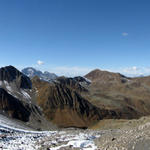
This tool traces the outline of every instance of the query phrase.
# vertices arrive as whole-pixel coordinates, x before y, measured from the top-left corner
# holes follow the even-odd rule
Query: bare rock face
[[[29,106],[30,105],[24,104],[19,100],[7,93],[4,89],[0,88],[0,110],[4,112],[3,113],[7,114],[10,117],[21,120],[21,121],[25,121],[25,122],[29,121],[30,113],[31,115],[31,110]]]

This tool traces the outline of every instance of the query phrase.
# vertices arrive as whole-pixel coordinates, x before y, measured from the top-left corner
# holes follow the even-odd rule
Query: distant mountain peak
[[[46,70],[43,74],[43,72],[32,67],[26,67],[28,68],[24,68],[22,71],[22,73],[23,73],[29,77],[32,78],[36,76],[37,76],[42,80],[49,81],[53,80],[57,78],[57,75],[53,73],[51,73],[47,71]]]

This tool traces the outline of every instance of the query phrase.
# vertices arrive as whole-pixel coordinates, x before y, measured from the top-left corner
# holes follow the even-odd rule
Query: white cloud
[[[123,36],[128,36],[128,33],[127,32],[123,32],[122,35]]]
[[[45,63],[43,61],[39,60],[37,62],[38,65],[43,65]]]
[[[92,68],[80,67],[78,67],[74,66],[76,67],[61,66],[59,67],[52,68],[48,71],[51,72],[53,72],[57,74],[57,75],[64,76],[72,77],[77,76],[83,76],[90,72],[90,71],[94,69]]]
[[[131,67],[125,68],[121,71],[121,73],[129,75],[134,76],[142,75],[143,74],[141,69],[135,66]]]
[[[120,73],[125,75],[128,76],[132,77],[139,76],[143,76],[150,75],[150,67],[140,67],[134,66],[132,67],[122,68],[117,71],[120,72]]]

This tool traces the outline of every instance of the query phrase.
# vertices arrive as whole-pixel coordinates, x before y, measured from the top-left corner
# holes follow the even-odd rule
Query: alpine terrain
[[[0,67],[0,149],[21,149],[25,150],[30,149],[48,149],[52,150],[63,149],[81,149],[85,150],[104,149],[137,149],[142,146],[145,150],[149,147],[148,143],[150,134],[149,132],[150,98],[150,76],[145,77],[131,78],[125,76],[118,73],[114,73],[97,69],[92,71],[83,77],[80,76],[71,78],[62,76],[58,77],[55,75],[47,72],[43,73],[32,68],[23,69],[21,72],[12,66]]]

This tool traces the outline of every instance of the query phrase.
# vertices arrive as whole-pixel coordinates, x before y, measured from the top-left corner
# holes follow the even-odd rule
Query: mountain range
[[[49,81],[53,80],[57,78],[57,75],[53,73],[51,73],[47,71],[43,72],[39,70],[34,69],[36,68],[30,67],[29,67],[22,69],[22,71],[21,72],[27,76],[31,78],[35,77],[33,76],[37,76],[42,80]]]
[[[51,76],[49,79],[43,76],[48,73],[43,73],[32,68],[26,68],[21,72],[12,66],[8,66],[0,68],[0,110],[1,114],[11,118],[19,120],[30,127],[41,130],[48,129],[52,129],[60,127],[66,128],[71,127],[86,128],[90,128],[96,124],[100,121],[106,119],[135,119],[139,118],[143,116],[150,115],[150,76],[145,77],[131,78],[125,76],[120,74],[101,70],[97,69],[92,71],[83,77],[79,76],[74,78]]]

